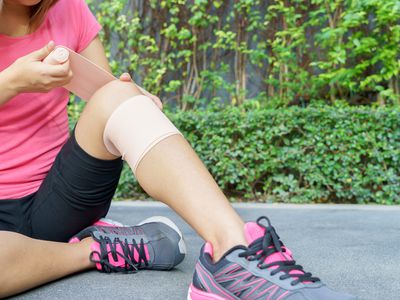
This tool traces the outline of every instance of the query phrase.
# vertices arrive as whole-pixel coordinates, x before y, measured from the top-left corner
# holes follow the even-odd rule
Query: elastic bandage
[[[146,154],[157,144],[168,137],[174,135],[181,134],[177,128],[172,123],[161,111],[149,97],[141,95],[127,100],[118,106],[113,112],[106,124],[103,137],[104,143],[108,151],[116,156],[122,156],[122,159],[128,162],[135,175],[137,167]]]

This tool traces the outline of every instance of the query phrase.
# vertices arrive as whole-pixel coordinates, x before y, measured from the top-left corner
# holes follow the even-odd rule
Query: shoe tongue
[[[249,244],[250,245],[258,239],[264,237],[265,233],[265,229],[254,222],[249,222],[245,224],[244,230],[246,239]],[[278,261],[293,260],[292,254],[290,250],[284,246],[281,248],[287,251],[282,253],[278,252],[276,252],[268,256],[264,261],[265,264],[269,264]],[[294,270],[289,273],[292,274],[302,274],[304,273],[296,270]],[[277,268],[275,267],[271,267],[271,269]]]
[[[259,238],[264,236],[265,232],[265,229],[254,222],[249,222],[247,223],[246,223],[244,228],[246,240],[247,240],[248,244],[250,244],[252,243]]]

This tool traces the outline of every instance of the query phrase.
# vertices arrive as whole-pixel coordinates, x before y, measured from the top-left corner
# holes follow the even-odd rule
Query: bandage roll
[[[118,106],[107,121],[104,132],[103,139],[105,145],[109,152],[117,156],[121,156],[128,163],[135,174],[138,166],[141,161],[152,148],[161,141],[172,135],[181,134],[177,128],[173,124],[161,111],[149,97],[141,95],[127,100]]]
[[[44,63],[53,65],[62,64],[66,62],[69,58],[69,51],[66,49],[62,47],[58,47],[50,53],[43,61]]]

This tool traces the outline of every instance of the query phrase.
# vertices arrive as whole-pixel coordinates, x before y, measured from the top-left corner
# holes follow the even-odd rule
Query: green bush
[[[293,1],[279,0],[264,1],[258,0],[211,1],[201,0],[154,0],[144,1],[122,0],[88,0],[103,28],[101,35],[114,73],[130,72],[139,83],[165,101],[167,110],[172,108],[177,111],[167,113],[189,140],[223,190],[231,199],[306,203],[313,202],[338,202],[400,204],[400,48],[400,4],[398,0],[366,0],[354,1],[332,0]],[[126,165],[115,198],[146,197]],[[76,120],[83,104],[73,101],[69,108],[71,121]],[[373,104],[370,108],[340,106],[342,101],[352,105]],[[333,106],[315,106],[315,99]]]
[[[275,110],[246,109],[235,107],[229,107],[222,111],[178,112],[169,116],[190,142],[220,186],[233,200],[255,199],[262,202],[268,201],[281,202],[306,203],[315,202],[400,204],[400,114],[399,110],[359,108],[341,108],[324,106],[304,109],[294,108]],[[144,196],[133,178],[129,169],[125,166],[116,197],[120,198]]]
[[[206,105],[213,99],[239,105],[249,99],[256,99],[269,108],[284,107],[290,104],[307,104],[315,99],[322,99],[331,104],[340,98],[352,104],[372,104],[387,105],[400,103],[400,2],[396,0],[362,0],[354,1],[332,0],[293,1],[281,0],[235,0],[231,1],[213,0],[150,0],[146,1],[120,0],[90,0],[91,5],[103,27],[102,37],[116,75],[129,70],[137,81],[153,92],[159,95],[167,102],[172,102],[184,111]]]

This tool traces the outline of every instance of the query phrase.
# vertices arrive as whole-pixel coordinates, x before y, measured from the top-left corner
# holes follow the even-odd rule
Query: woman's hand
[[[158,107],[161,111],[163,109],[163,105],[162,102],[158,96],[153,95],[144,89],[134,83],[143,95],[144,95],[150,98]],[[127,82],[132,82],[132,80],[131,76],[127,73],[123,73],[120,77],[119,79],[122,81]]]
[[[22,93],[39,92],[47,92],[55,88],[63,86],[70,82],[72,78],[72,73],[68,60],[66,63],[58,65],[53,65],[42,63],[43,59],[47,57],[55,47],[54,42],[49,42],[46,46],[38,50],[18,59],[9,67],[3,71],[7,73],[12,88],[15,90],[16,94]]]

